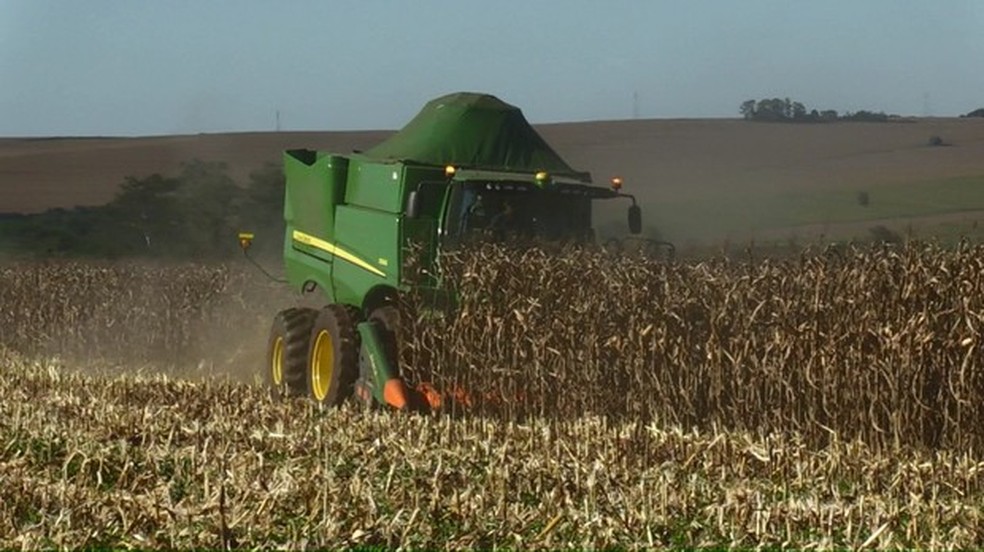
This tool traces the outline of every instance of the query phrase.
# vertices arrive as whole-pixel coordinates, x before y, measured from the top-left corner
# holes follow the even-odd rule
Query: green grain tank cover
[[[574,177],[580,180],[591,180],[588,173],[576,171],[563,160],[529,124],[520,109],[488,94],[459,92],[433,99],[401,130],[365,153],[366,157],[378,160],[410,162],[441,166],[451,164],[459,167],[498,171],[521,172],[546,171],[554,175]]]

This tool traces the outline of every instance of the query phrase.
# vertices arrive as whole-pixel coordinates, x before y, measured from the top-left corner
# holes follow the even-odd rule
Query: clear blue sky
[[[883,111],[905,115],[955,116],[984,106],[984,0],[713,0],[639,1],[429,0],[220,1],[0,0],[0,136],[89,135],[146,135],[274,129],[278,109],[283,130],[398,129],[431,98],[453,91],[486,91],[520,107],[533,123],[633,118],[634,107],[643,118],[735,117],[743,99],[787,96],[812,108]]]

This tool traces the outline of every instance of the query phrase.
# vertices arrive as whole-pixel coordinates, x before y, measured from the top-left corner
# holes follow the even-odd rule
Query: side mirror
[[[637,205],[634,204],[628,208],[628,225],[631,234],[640,234],[642,231],[642,225],[641,208]]]
[[[413,190],[409,192],[405,209],[405,215],[407,218],[414,219],[418,217],[419,213],[419,195],[417,190]]]

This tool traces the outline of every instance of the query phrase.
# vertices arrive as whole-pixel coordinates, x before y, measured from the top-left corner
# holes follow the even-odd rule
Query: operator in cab
[[[453,241],[466,241],[476,239],[516,242],[530,241],[547,242],[582,242],[590,236],[590,202],[585,198],[566,197],[556,194],[517,187],[510,189],[496,189],[476,183],[465,183],[452,192],[449,218],[456,221]]]

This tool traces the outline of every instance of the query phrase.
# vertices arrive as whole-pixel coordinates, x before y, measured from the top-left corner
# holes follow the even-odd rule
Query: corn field
[[[434,314],[412,295],[403,298],[402,362],[408,379],[467,389],[477,398],[469,411],[420,416],[365,410],[356,403],[324,412],[306,401],[273,402],[257,381],[271,317],[296,300],[278,285],[266,283],[249,267],[58,262],[0,264],[0,547],[29,548],[94,546],[185,547],[335,547],[365,545],[446,548],[662,547],[667,546],[981,547],[984,543],[984,400],[984,246],[964,244],[954,250],[912,243],[757,261],[718,259],[676,263],[576,249],[558,254],[491,246],[441,258],[443,274],[462,299],[458,312]]]
[[[489,247],[444,260],[444,269],[464,300],[458,317],[421,317],[419,301],[407,300],[408,344],[404,360],[409,371],[449,386],[486,391],[503,400],[490,401],[497,411],[510,417],[534,414],[565,419],[584,412],[616,419],[647,420],[685,428],[801,433],[811,445],[825,445],[833,437],[862,440],[875,447],[916,446],[984,450],[984,342],[984,247],[965,246],[957,251],[916,245],[902,249],[876,248],[753,263],[726,260],[672,265],[639,257],[617,261],[589,251],[573,251],[563,255]]]

